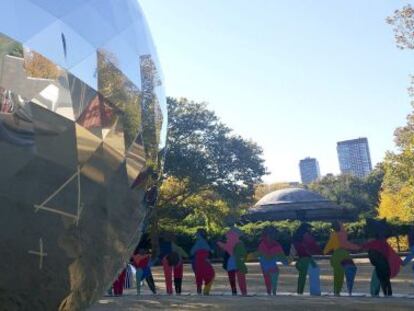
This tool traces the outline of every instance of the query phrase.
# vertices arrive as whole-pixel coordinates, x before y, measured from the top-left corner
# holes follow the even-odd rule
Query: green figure
[[[346,274],[348,292],[351,296],[357,268],[349,254],[349,250],[357,250],[361,248],[359,246],[348,241],[347,234],[342,224],[338,222],[334,222],[332,225],[333,231],[330,236],[330,238],[324,250],[324,255],[333,252],[330,262],[334,273],[334,293],[336,296],[340,296]]]
[[[313,260],[312,255],[321,254],[321,250],[314,238],[310,233],[311,225],[304,223],[299,226],[293,237],[293,241],[291,251],[291,255],[295,254],[299,257],[296,263],[296,268],[299,274],[298,278],[297,293],[299,294],[303,294],[306,282],[307,275],[309,272],[310,292],[311,295],[319,296],[321,293],[320,289],[319,268],[315,261]]]

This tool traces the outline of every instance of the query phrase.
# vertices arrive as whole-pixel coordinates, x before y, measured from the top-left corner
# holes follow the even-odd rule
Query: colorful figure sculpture
[[[235,277],[232,282],[232,279],[229,280],[232,285],[233,281],[234,287],[232,286],[232,291],[234,295],[235,289],[235,278],[237,277],[238,284],[242,295],[247,296],[246,274],[248,271],[245,262],[247,256],[247,252],[243,242],[239,239],[242,233],[238,228],[233,228],[227,232],[226,237],[226,242],[219,241],[217,244],[221,248],[229,255],[227,262],[226,268],[229,274],[229,278]]]
[[[196,236],[196,241],[191,250],[191,255],[193,258],[193,268],[195,275],[197,289],[197,293],[200,294],[203,292],[204,295],[209,295],[213,281],[215,276],[215,272],[213,267],[209,261],[209,256],[211,252],[211,248],[206,239],[206,231],[203,229],[198,229]],[[204,283],[204,291],[202,291],[203,283]]]
[[[291,255],[296,255],[298,259],[296,263],[296,268],[299,272],[297,290],[297,294],[303,294],[306,282],[307,274],[309,274],[310,294],[316,296],[321,295],[320,284],[320,271],[318,266],[311,255],[321,254],[321,249],[310,232],[311,225],[307,223],[302,223],[293,236],[293,242],[291,250]]]
[[[348,251],[361,249],[359,248],[361,247],[348,241],[347,233],[343,225],[337,221],[332,224],[333,231],[330,236],[329,240],[324,249],[324,254],[333,253],[330,261],[334,274],[334,295],[339,296],[343,286],[344,279],[346,276],[346,282],[349,295],[352,295],[353,286],[357,269]]]
[[[227,271],[229,281],[231,288],[232,294],[233,296],[237,296],[236,274],[236,271],[234,270],[229,270],[228,267],[228,261],[230,257],[230,255],[225,251],[224,250],[223,257],[223,263],[222,265],[223,269]]]
[[[413,228],[412,226],[408,235],[409,249],[410,253],[406,256],[403,262],[403,266],[405,266],[409,264],[414,258],[414,225]],[[414,265],[413,263],[412,268],[413,274],[414,272]],[[414,287],[414,283],[413,281],[413,285]]]
[[[174,285],[176,294],[180,295],[182,291],[183,265],[183,257],[188,257],[187,253],[179,246],[174,242],[176,237],[172,234],[165,234],[160,242],[160,254],[159,258],[163,266],[167,294],[171,296],[173,292],[172,287],[172,279],[174,276]]]
[[[123,294],[124,284],[126,275],[126,271],[124,268],[121,273],[120,273],[115,281],[114,280],[113,287],[113,292],[114,296],[122,296]]]
[[[375,239],[363,244],[362,248],[368,251],[368,255],[371,263],[375,268],[372,275],[371,282],[371,296],[379,296],[380,286],[385,296],[392,296],[392,288],[390,279],[396,276],[399,272],[402,262],[401,258],[398,255],[387,242],[387,239],[390,235],[390,230],[385,220],[378,221],[371,219],[367,219],[367,228],[369,232],[375,236]]]
[[[287,265],[288,263],[288,259],[284,252],[282,247],[276,240],[276,229],[272,227],[266,227],[263,231],[259,246],[255,254],[259,259],[264,279],[267,292],[268,295],[276,295],[279,275],[279,269],[276,262],[281,262]]]
[[[136,281],[137,295],[141,295],[141,282],[145,279],[147,283],[149,288],[153,294],[156,294],[156,288],[151,269],[151,256],[145,248],[139,248],[132,258],[132,262],[136,270]]]

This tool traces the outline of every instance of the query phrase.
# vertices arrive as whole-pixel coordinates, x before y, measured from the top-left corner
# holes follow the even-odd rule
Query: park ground
[[[136,296],[134,289],[126,290],[124,297],[103,297],[90,311],[126,310],[130,311],[141,310],[236,310],[241,311],[246,310],[250,311],[275,309],[282,310],[330,310],[334,311],[345,310],[414,310],[414,300],[413,273],[410,267],[404,267],[398,277],[393,280],[393,290],[396,297],[388,298],[370,298],[369,293],[369,285],[372,267],[365,259],[357,260],[358,271],[354,291],[354,296],[349,298],[344,291],[343,297],[332,297],[332,271],[328,260],[323,260],[319,262],[321,269],[321,284],[323,293],[322,297],[298,296],[294,294],[296,290],[297,273],[294,266],[282,267],[279,280],[279,295],[275,297],[269,297],[264,294],[265,290],[259,265],[254,263],[248,265],[249,271],[247,277],[249,297],[231,297],[226,272],[219,265],[215,265],[216,277],[211,296],[207,297],[195,295],[194,276],[190,266],[186,265],[184,269],[183,294],[179,296],[166,296],[161,267],[155,267],[153,271],[159,295],[152,295],[145,286],[141,297]]]

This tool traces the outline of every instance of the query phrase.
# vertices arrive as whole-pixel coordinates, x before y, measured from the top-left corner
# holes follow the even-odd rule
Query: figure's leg
[[[391,275],[389,264],[387,260],[384,256],[381,255],[376,258],[375,266],[375,270],[379,280],[381,288],[383,292],[384,296],[391,296],[392,292],[390,280],[390,273]]]
[[[183,263],[181,262],[174,267],[174,280],[175,290],[176,294],[181,294],[182,290],[182,286],[183,270]]]
[[[205,295],[209,295],[210,293],[211,288],[214,281],[215,276],[215,272],[214,269],[211,264],[206,264],[206,265],[203,270],[204,272],[204,277],[203,275],[204,283],[204,289],[203,294]]]
[[[266,288],[267,294],[270,295],[271,295],[272,290],[271,273],[267,272],[266,272],[262,270],[264,280]]]
[[[333,267],[334,277],[334,295],[339,296],[341,296],[340,295],[343,285],[345,273],[344,269],[342,266],[336,265],[338,266]]]
[[[141,283],[144,271],[142,270],[144,269],[139,268],[137,269],[136,270],[136,281],[137,295],[140,295],[141,293]]]
[[[297,293],[299,294],[303,294],[306,282],[307,272],[307,265],[306,265],[302,263],[298,262],[296,266],[296,267],[298,271],[298,276]]]
[[[244,273],[237,271],[236,273],[239,286],[241,292],[243,296],[246,296],[247,294],[247,290],[246,277],[245,273]]]
[[[156,288],[155,284],[151,270],[149,270],[149,273],[147,277],[146,276],[146,281],[148,285],[149,288],[153,294],[156,294]]]
[[[201,269],[194,268],[195,274],[195,280],[196,282],[197,294],[201,295],[202,291],[203,275]]]
[[[210,295],[210,291],[213,283],[214,281],[214,273],[213,275],[205,278],[204,280],[205,282],[203,294],[206,295]]]
[[[162,262],[165,279],[166,289],[168,295],[172,295],[173,291],[172,290],[172,268],[168,263],[167,259],[165,257]]]
[[[275,295],[276,295],[278,283],[279,273],[279,271],[275,272],[272,272],[271,274],[271,278],[272,294]]]
[[[392,296],[392,291],[390,279],[390,273],[388,265],[386,266],[388,267],[376,267],[376,273],[378,277],[382,291],[383,291],[384,296]]]
[[[320,296],[321,294],[320,281],[320,269],[316,263],[311,263],[308,268],[309,276],[310,294],[314,296]]]
[[[119,282],[117,279],[113,284],[114,297],[115,296],[119,296],[120,294],[119,286]]]
[[[347,287],[348,293],[351,297],[352,294],[354,282],[357,270],[357,267],[354,265],[347,265],[345,268],[345,274]]]
[[[376,269],[374,269],[372,273],[370,285],[370,292],[372,297],[377,297],[379,296],[380,288],[380,284],[376,271]]]
[[[232,293],[232,295],[237,295],[236,278],[236,271],[228,271],[229,282],[231,287]]]

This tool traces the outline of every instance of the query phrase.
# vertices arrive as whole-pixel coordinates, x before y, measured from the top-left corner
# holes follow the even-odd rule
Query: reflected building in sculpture
[[[0,306],[12,309],[18,306],[32,310],[76,310],[85,308],[99,298],[127,259],[140,237],[147,211],[143,198],[150,181],[148,166],[159,168],[159,154],[166,140],[166,105],[160,69],[155,50],[144,18],[136,0],[74,0],[68,1],[46,0],[5,0],[0,3],[2,18],[0,29],[0,244],[2,263],[0,270]]]

